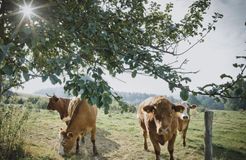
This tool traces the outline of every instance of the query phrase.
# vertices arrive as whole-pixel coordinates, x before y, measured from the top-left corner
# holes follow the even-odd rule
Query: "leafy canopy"
[[[168,83],[171,91],[177,88],[181,89],[180,96],[184,99],[188,99],[188,92],[191,92],[187,84],[191,80],[183,75],[181,71],[182,66],[185,62],[177,66],[177,63],[164,63],[165,56],[169,55],[173,56],[177,56],[186,52],[177,53],[177,48],[180,43],[187,42],[190,37],[198,37],[198,43],[212,30],[215,29],[214,24],[223,15],[216,13],[212,16],[213,21],[205,26],[202,23],[207,10],[210,5],[210,0],[199,0],[194,2],[189,8],[183,19],[178,22],[174,22],[171,14],[173,7],[172,3],[166,4],[165,9],[161,10],[159,4],[145,0],[76,0],[72,1],[50,0],[26,1],[26,4],[33,6],[32,11],[33,13],[28,16],[23,16],[19,6],[24,4],[22,0],[15,0],[14,2],[7,0],[1,0],[0,21],[0,93],[3,93],[12,87],[19,86],[29,80],[40,76],[44,82],[48,79],[54,84],[63,82],[65,90],[75,96],[79,95],[83,98],[88,98],[90,102],[99,106],[104,106],[107,112],[112,97],[119,98],[113,91],[113,90],[103,78],[106,71],[113,76],[126,72],[131,72],[133,78],[139,74],[143,74],[162,79]]]

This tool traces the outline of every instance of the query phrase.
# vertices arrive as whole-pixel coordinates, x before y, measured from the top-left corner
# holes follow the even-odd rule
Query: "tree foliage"
[[[214,83],[205,85],[205,86],[199,88],[200,91],[195,93],[195,94],[208,95],[214,97],[218,102],[221,99],[225,101],[228,99],[226,98],[232,98],[238,100],[246,99],[246,88],[243,87],[243,82],[245,82],[246,78],[245,74],[246,64],[245,62],[243,63],[234,63],[233,66],[234,67],[239,69],[240,71],[238,75],[234,78],[230,75],[226,74],[223,74],[219,77],[222,79],[227,79],[226,83],[220,84],[216,84]],[[239,56],[235,57],[238,59],[242,59],[245,61],[246,61],[246,56]]]
[[[226,109],[239,110],[239,109],[246,110],[246,99],[244,98],[240,99],[226,99],[225,107]],[[230,94],[234,96],[242,95],[246,95],[246,80],[242,79],[241,80],[236,82],[235,85],[235,87],[230,89]]]
[[[188,84],[191,80],[182,73],[182,65],[185,63],[166,63],[164,60],[166,55],[177,56],[183,54],[190,49],[181,52],[177,52],[177,48],[180,43],[188,42],[190,37],[197,37],[199,40],[194,44],[191,47],[201,41],[210,31],[215,29],[214,25],[222,15],[216,12],[212,17],[212,22],[206,25],[202,23],[207,10],[211,4],[210,0],[197,0],[190,6],[188,11],[179,22],[174,22],[171,13],[173,7],[173,3],[167,3],[164,10],[161,10],[159,4],[145,0],[76,0],[72,1],[48,0],[30,1],[31,5],[37,8],[33,9],[34,14],[24,17],[18,5],[23,5],[23,0],[17,0],[13,1],[5,0],[1,0],[0,19],[0,93],[3,93],[12,87],[19,86],[32,78],[41,77],[44,82],[49,78],[52,84],[63,83],[66,91],[75,96],[79,95],[83,98],[88,98],[90,103],[96,104],[100,107],[103,106],[107,109],[112,101],[111,96],[118,98],[118,96],[103,78],[103,75],[108,72],[112,77],[125,72],[130,72],[133,78],[139,74],[143,74],[162,79],[168,83],[171,91],[177,88],[181,89],[180,96],[184,99],[188,99],[188,92],[193,92],[189,89]]]

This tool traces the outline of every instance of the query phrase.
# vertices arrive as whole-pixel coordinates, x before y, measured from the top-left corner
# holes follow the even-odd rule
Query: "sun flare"
[[[31,4],[27,5],[28,4],[24,4],[24,6],[20,6],[21,12],[25,15],[23,16],[28,16],[29,17],[33,14],[34,14],[33,10],[35,9],[33,8],[32,8]]]
[[[23,4],[13,3],[18,7],[17,12],[12,13],[12,15],[22,15],[20,21],[16,27],[14,33],[13,31],[13,36],[17,33],[18,33],[20,29],[23,24],[27,24],[27,26],[31,26],[34,30],[34,25],[37,21],[41,20],[42,21],[46,21],[45,19],[36,13],[35,12],[40,9],[43,8],[50,6],[48,3],[39,5],[38,6],[33,3],[35,1],[33,0],[28,1],[30,2],[26,2],[26,0],[23,0]]]

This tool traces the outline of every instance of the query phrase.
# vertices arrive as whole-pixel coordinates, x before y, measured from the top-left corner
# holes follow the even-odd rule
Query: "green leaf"
[[[134,70],[131,75],[133,79],[134,78],[135,78],[137,74],[137,70]]]
[[[243,93],[243,89],[241,88],[237,88],[235,91],[235,95],[237,96],[242,94]]]
[[[44,82],[48,79],[48,75],[44,75],[43,77],[42,75],[42,82]]]
[[[59,78],[58,79],[56,75],[50,75],[50,77],[49,77],[52,84],[61,83],[61,80]]]
[[[233,67],[237,68],[239,66],[237,65],[239,64],[235,63],[234,62]]]
[[[103,99],[104,106],[106,104],[111,104],[112,102],[112,98],[109,96],[104,96]]]
[[[30,79],[30,74],[29,76],[28,72],[23,72],[23,76],[26,82],[27,81]]]
[[[98,75],[104,74],[103,73],[102,69],[98,67],[97,69]]]
[[[73,89],[72,92],[73,96],[78,96],[78,91],[75,89]]]
[[[104,113],[107,114],[109,113],[109,105],[107,104],[105,105],[104,106]]]
[[[175,87],[175,84],[171,83],[169,83],[169,87],[170,91],[174,92],[173,91]]]
[[[229,75],[224,74],[220,75],[220,78],[223,79],[223,78],[227,78],[234,79]]]
[[[98,100],[97,97],[93,96],[89,98],[89,102],[90,101],[92,105],[97,104]]]
[[[12,75],[14,71],[13,72],[13,67],[9,65],[5,65],[2,69],[3,70],[5,74],[10,75]]]
[[[181,99],[185,101],[188,100],[189,96],[189,94],[187,90],[183,89],[180,91],[180,95]]]
[[[10,48],[15,45],[11,42],[12,43],[10,43],[6,45],[0,45],[0,62],[8,55],[9,49]]]

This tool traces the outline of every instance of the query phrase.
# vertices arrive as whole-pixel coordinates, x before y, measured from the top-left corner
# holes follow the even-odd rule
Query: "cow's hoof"
[[[98,155],[98,153],[96,147],[93,147],[93,154],[94,156]]]
[[[97,150],[93,150],[93,155],[95,156],[99,155],[98,154]]]
[[[98,152],[94,153],[93,154],[94,157],[98,156]]]
[[[150,150],[148,148],[143,150],[147,151],[145,152],[150,152]]]

